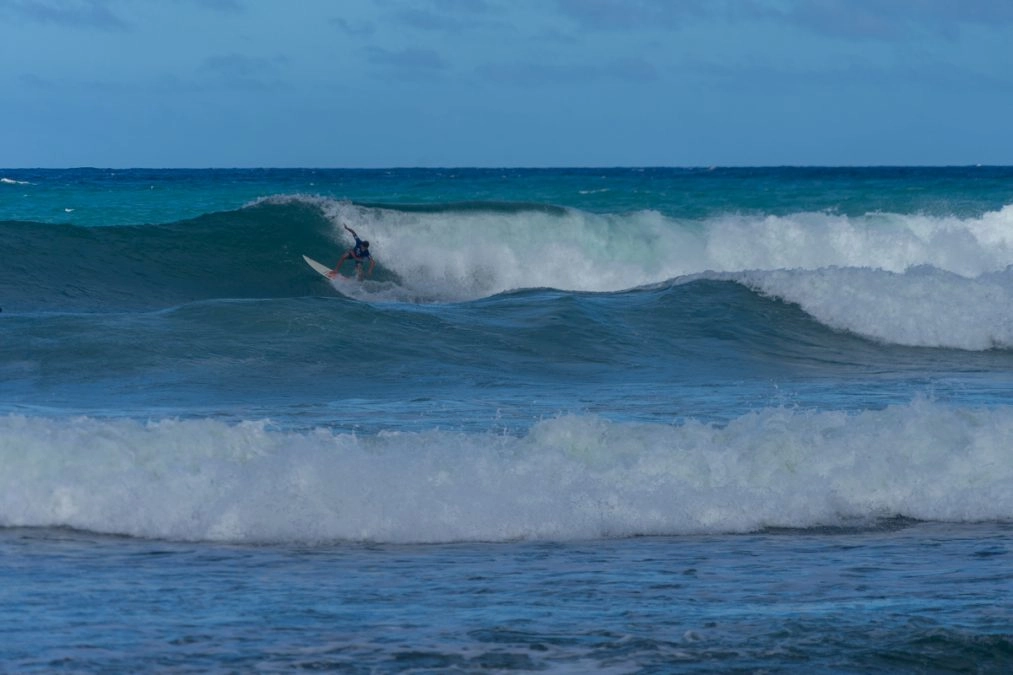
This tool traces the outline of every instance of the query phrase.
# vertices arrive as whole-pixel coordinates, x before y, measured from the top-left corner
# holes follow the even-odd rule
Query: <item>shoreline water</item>
[[[554,543],[277,546],[200,545],[105,537],[59,530],[2,530],[3,557],[18,583],[4,594],[32,620],[3,619],[5,634],[18,636],[3,649],[0,659],[21,672],[70,668],[75,670],[194,669],[220,673],[240,669],[338,668],[361,671],[464,670],[639,672],[645,669],[713,670],[952,671],[1000,672],[1013,658],[1009,606],[995,602],[1007,586],[1010,524],[947,525],[893,521],[880,528]],[[66,612],[67,598],[92,597],[91,610]]]

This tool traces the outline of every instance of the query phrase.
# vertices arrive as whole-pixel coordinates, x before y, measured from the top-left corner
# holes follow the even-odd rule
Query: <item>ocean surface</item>
[[[939,168],[216,170],[0,169],[0,672],[236,672],[329,669],[352,673],[1009,672],[1013,667],[1013,167]],[[370,279],[329,282],[305,265],[303,254],[332,266],[352,242],[344,224],[369,241],[378,266]]]

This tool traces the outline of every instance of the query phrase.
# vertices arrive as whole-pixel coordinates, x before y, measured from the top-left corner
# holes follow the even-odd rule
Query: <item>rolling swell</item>
[[[702,280],[614,294],[568,293],[545,289],[524,290],[454,305],[368,304],[339,296],[319,297],[202,300],[148,312],[15,313],[4,318],[5,339],[0,346],[0,370],[8,400],[31,399],[34,392],[64,390],[78,381],[101,387],[144,382],[143,396],[157,396],[160,388],[179,397],[179,388],[267,396],[305,395],[341,397],[352,383],[358,392],[401,392],[405,382],[425,383],[427,389],[472,386],[487,388],[539,383],[550,389],[597,381],[606,388],[615,384],[703,383],[796,376],[837,377],[904,374],[926,368],[964,370],[1013,368],[1011,352],[965,352],[884,345],[824,326],[793,304],[765,296],[733,280]]]
[[[634,290],[669,285],[691,288],[681,302],[695,307],[695,293],[709,294],[700,281],[728,282],[800,310],[836,334],[845,333],[886,345],[984,351],[1013,349],[1013,331],[1002,308],[1013,302],[1013,240],[1009,235],[1013,206],[967,218],[882,214],[854,217],[812,212],[760,217],[728,213],[702,220],[675,219],[651,210],[605,214],[525,202],[459,202],[417,206],[371,205],[304,195],[275,195],[239,208],[166,224],[92,227],[8,221],[0,224],[0,233],[10,249],[9,262],[0,272],[0,302],[7,312],[152,311],[206,300],[339,297],[335,288],[306,268],[300,256],[305,253],[331,265],[350,240],[340,226],[348,223],[373,241],[379,265],[373,280],[341,288],[343,293],[371,304],[466,305],[533,288],[556,289],[576,307],[590,304],[583,293],[624,298],[609,311],[620,312]],[[715,312],[723,304],[736,334],[730,343],[752,340],[768,346],[773,336],[752,334],[767,324],[753,316],[764,305],[707,299]],[[794,342],[805,346],[812,322],[799,329],[796,315],[780,318],[771,335],[801,331]],[[610,325],[596,327],[601,334],[612,336]],[[664,311],[678,316],[683,309],[671,306]],[[538,322],[515,326],[520,333]],[[732,316],[742,306],[750,307],[742,316]],[[666,326],[663,334],[682,335]]]
[[[0,292],[5,311],[111,311],[157,309],[212,298],[263,298],[307,295],[319,290],[319,279],[307,274],[299,254],[307,250],[336,251],[339,245],[331,238],[331,223],[314,204],[295,202],[287,204],[258,203],[238,210],[211,214],[169,224],[97,227],[7,221],[0,224],[0,235],[9,248],[10,262],[0,270]]]

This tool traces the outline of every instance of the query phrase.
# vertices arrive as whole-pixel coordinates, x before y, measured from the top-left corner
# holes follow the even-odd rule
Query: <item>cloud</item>
[[[557,11],[583,28],[598,30],[627,30],[654,27],[672,28],[681,26],[692,20],[712,14],[716,8],[722,5],[721,0],[711,0],[707,2],[700,0],[556,0]]]
[[[101,0],[0,0],[0,12],[4,11],[27,21],[62,26],[96,28],[103,30],[123,30],[129,27],[128,23],[110,10],[108,3]]]
[[[483,29],[502,30],[509,27],[498,19],[489,17],[503,13],[499,8],[481,0],[430,0],[430,7],[422,6],[417,2],[401,5],[395,5],[390,15],[394,21],[410,28],[424,31],[452,33],[460,33]]]
[[[991,2],[984,0],[641,0],[555,0],[555,7],[558,13],[584,29],[621,31],[680,28],[704,19],[733,23],[751,23],[759,20],[791,25],[820,35],[861,40],[885,40],[913,37],[927,33],[953,39],[963,27],[977,25],[982,26],[1013,25],[1013,1]]]
[[[52,92],[56,91],[58,87],[51,79],[43,77],[33,73],[26,73],[19,76],[18,80],[23,88],[30,90],[37,91]]]
[[[242,0],[188,0],[198,6],[221,12],[241,12],[246,10],[246,6]]]
[[[432,50],[419,48],[406,48],[401,50],[393,51],[374,46],[367,49],[367,60],[375,65],[406,71],[434,73],[448,69],[448,65],[438,53]]]
[[[653,64],[642,59],[624,59],[610,62],[602,65],[588,64],[554,64],[530,62],[506,64],[492,64],[479,67],[475,70],[482,79],[498,83],[524,87],[560,86],[578,83],[583,87],[590,82],[611,80],[620,82],[641,83],[650,83],[659,80],[658,71]]]
[[[884,2],[880,0],[819,0],[810,2],[794,2],[781,7],[770,5],[763,9],[768,16],[779,18],[824,35],[863,39],[889,39],[911,36],[926,32],[937,35],[952,38],[956,36],[960,28],[971,25],[1013,24],[1013,4],[970,0],[955,3],[951,0],[920,0],[916,2]]]
[[[410,27],[425,30],[436,31],[459,32],[464,28],[465,22],[455,17],[418,8],[409,8],[397,12],[395,16],[398,21]]]
[[[430,0],[434,6],[441,10],[477,14],[481,14],[490,13],[496,11],[495,6],[485,0]]]
[[[288,61],[282,56],[272,58],[250,57],[235,53],[206,57],[200,68],[201,73],[225,86],[235,89],[254,90],[277,89],[283,82],[279,76],[279,67]]]
[[[359,22],[352,22],[340,17],[329,19],[330,24],[336,27],[345,34],[356,37],[366,37],[375,34],[375,28],[373,24],[367,21]]]

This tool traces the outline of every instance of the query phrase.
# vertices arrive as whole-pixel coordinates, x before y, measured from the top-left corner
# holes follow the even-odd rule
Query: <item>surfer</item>
[[[356,232],[346,225],[343,225],[345,229],[351,233],[355,241],[355,245],[343,254],[332,271],[328,275],[331,279],[339,274],[342,264],[348,259],[352,259],[355,263],[357,279],[363,279],[363,265],[366,260],[370,261],[367,276],[371,276],[375,265],[375,260],[371,257],[368,240],[360,240]]]

